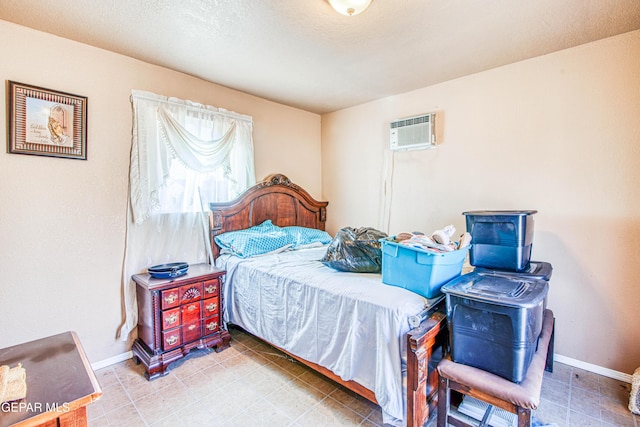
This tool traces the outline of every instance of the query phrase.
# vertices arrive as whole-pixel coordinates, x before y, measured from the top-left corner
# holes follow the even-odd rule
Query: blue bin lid
[[[548,292],[548,281],[521,276],[503,275],[492,272],[479,272],[475,271],[455,278],[444,285],[441,289],[443,293],[504,306],[509,306],[522,308],[538,306],[546,297]]]

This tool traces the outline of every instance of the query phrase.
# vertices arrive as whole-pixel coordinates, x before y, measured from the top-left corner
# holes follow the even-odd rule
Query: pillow
[[[311,247],[331,243],[332,237],[325,231],[316,229],[299,226],[287,226],[282,229],[289,235],[292,240],[294,249],[296,248],[300,249],[304,247]]]
[[[223,249],[241,258],[246,258],[267,253],[276,251],[294,244],[292,236],[281,228],[272,224],[271,220],[267,220],[261,224],[247,229],[224,233],[214,237],[215,242]]]
[[[254,255],[254,257],[258,257],[271,255],[280,253],[288,251],[292,249],[293,244],[288,244],[275,250],[260,254]],[[237,255],[233,252],[227,249],[221,248],[220,250],[220,254],[223,255]]]
[[[296,247],[291,249],[298,250],[309,249],[313,248],[322,247],[326,246],[327,244],[319,242],[315,242],[313,243],[305,244],[294,246]]]

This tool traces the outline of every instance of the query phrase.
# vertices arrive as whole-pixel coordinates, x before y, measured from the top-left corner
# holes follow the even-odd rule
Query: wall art
[[[8,153],[48,156],[87,160],[87,97],[75,95],[20,83],[8,81]]]

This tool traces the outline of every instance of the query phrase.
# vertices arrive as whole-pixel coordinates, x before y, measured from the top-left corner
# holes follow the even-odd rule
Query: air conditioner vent
[[[431,115],[425,115],[423,116],[419,116],[411,118],[395,121],[391,123],[391,127],[394,128],[402,127],[419,124],[422,123],[429,123],[431,119]]]
[[[396,120],[390,123],[390,150],[408,150],[423,149],[435,147],[435,113],[420,115]]]

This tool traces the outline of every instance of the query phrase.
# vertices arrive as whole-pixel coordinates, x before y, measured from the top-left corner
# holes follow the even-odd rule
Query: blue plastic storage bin
[[[470,253],[470,264],[477,267],[518,271],[525,269],[529,263],[532,249],[534,226],[533,215],[538,212],[534,210],[517,211],[509,210],[502,211],[474,211],[462,212],[465,216],[467,232],[471,233],[473,246]]]
[[[441,294],[440,289],[444,284],[460,275],[469,247],[450,252],[438,253],[412,247],[388,240],[382,239],[382,282],[386,284],[404,288],[428,298],[433,298]]]

